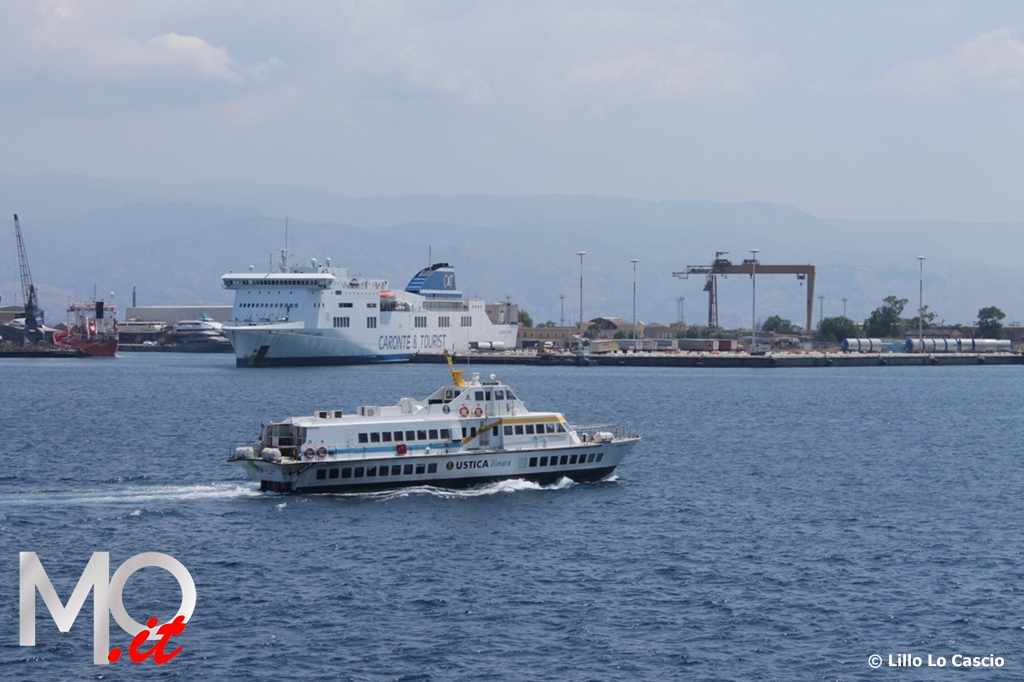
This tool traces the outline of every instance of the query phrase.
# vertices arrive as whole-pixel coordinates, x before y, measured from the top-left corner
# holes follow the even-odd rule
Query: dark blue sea
[[[6,680],[124,679],[421,680],[861,680],[1024,679],[1024,491],[1021,366],[752,370],[479,366],[511,384],[531,408],[562,410],[573,423],[633,423],[645,438],[609,481],[543,487],[515,481],[462,492],[427,489],[361,495],[289,496],[259,492],[226,460],[231,442],[256,439],[262,421],[425,395],[450,380],[441,365],[236,370],[231,355],[123,354],[112,360],[2,360],[0,369],[0,678]],[[69,633],[60,633],[37,596],[37,646],[18,647],[18,560],[21,551],[36,551],[61,599],[66,602],[93,551],[110,552],[110,572],[135,553],[163,551],[187,566],[198,588],[198,605],[172,661],[92,665],[92,597]],[[181,595],[171,574],[151,567],[135,574],[124,590],[126,608],[136,620],[174,615]],[[953,668],[953,655],[1002,657],[999,669]],[[889,655],[921,656],[922,667],[889,668]],[[127,648],[130,638],[110,619],[111,646]],[[879,670],[868,665],[875,653],[885,661]]]

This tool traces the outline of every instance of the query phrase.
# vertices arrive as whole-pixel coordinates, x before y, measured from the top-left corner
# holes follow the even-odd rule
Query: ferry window
[[[525,431],[527,435],[533,435],[534,433],[534,425],[532,424],[529,424],[525,425]]]
[[[436,473],[437,471],[437,464],[435,463],[429,463],[427,469],[427,473]]]
[[[391,475],[395,476],[396,475],[400,475],[402,467],[399,465],[394,465],[391,469]]]
[[[374,432],[370,434],[370,442],[375,443],[381,442],[380,441],[380,435],[378,432]]]
[[[499,434],[499,430],[498,426],[494,426],[492,430],[492,435],[494,436],[498,436]]]
[[[536,467],[538,462],[538,458],[536,457],[531,457],[529,460],[529,466],[532,467]]]
[[[477,428],[475,427],[471,427],[470,430],[470,435],[475,437],[477,434]]]
[[[555,425],[551,423],[547,423],[545,426],[546,433],[554,433],[555,431]]]
[[[446,328],[450,326],[450,318],[446,316],[440,316],[438,319],[438,326],[442,328]]]
[[[427,440],[427,431],[425,430],[418,430],[417,433],[417,439],[420,440]]]
[[[388,476],[389,472],[389,467],[387,466],[381,466],[379,475],[382,476]]]
[[[550,459],[550,466],[557,466],[559,458],[556,456],[552,456]]]
[[[427,325],[427,320],[426,316],[416,316],[414,319],[414,323],[416,328],[425,328]]]
[[[472,316],[461,316],[461,327],[472,327]]]
[[[397,431],[393,433],[394,437],[394,442],[399,442],[403,440],[403,432],[401,431]]]
[[[511,389],[507,389],[506,392],[506,398],[509,400],[515,400],[516,398],[515,394],[513,393]]]
[[[494,398],[497,402],[498,401],[504,400],[504,391],[502,390],[496,390],[494,394]]]
[[[488,391],[485,391],[485,400],[490,401],[492,400],[492,394],[490,390],[486,390]]]
[[[513,435],[513,427],[510,425],[506,425],[503,427],[504,433],[504,435],[509,436],[509,435]]]
[[[391,442],[391,432],[382,432],[381,434],[382,442]]]
[[[523,435],[524,431],[523,426],[524,425],[519,424],[515,425],[515,434],[518,435]]]
[[[482,391],[475,391],[474,396],[474,400],[479,401],[483,401],[484,399],[484,392]]]
[[[587,461],[589,463],[593,463],[595,458],[595,453],[590,453],[590,454]]]
[[[321,469],[316,472],[316,479],[321,480],[326,478],[326,471],[325,469]]]
[[[345,479],[351,478],[352,474],[352,469],[350,468],[343,468],[341,472],[341,476],[344,480]]]
[[[329,478],[333,479],[337,479],[339,474],[339,469],[335,468],[331,468],[333,469],[330,469],[330,474]]]
[[[367,320],[367,328],[371,329],[376,328],[377,324],[376,325],[377,321],[376,317],[368,317]]]
[[[366,304],[367,308],[376,308],[378,304],[374,303],[368,303]]]
[[[410,441],[414,441],[415,439],[415,431],[406,431],[405,434],[405,440]]]
[[[376,474],[376,467],[368,467],[366,470],[366,476],[369,477],[374,477]]]
[[[565,428],[564,426],[560,421],[557,425],[557,432],[560,433],[565,433]]]
[[[343,302],[338,304],[339,309],[340,308],[352,308],[353,304],[350,302]]]
[[[368,434],[366,433],[359,433],[358,436],[358,442],[361,443],[367,443],[368,441]]]
[[[576,464],[577,462],[577,454],[576,456],[575,454],[570,457],[570,464]]]
[[[408,465],[404,465],[404,475],[409,475],[413,474],[413,465],[411,464],[406,464]]]
[[[356,478],[360,478],[364,476],[364,468],[362,467],[356,467],[354,470],[354,474]]]
[[[441,429],[440,432],[440,438],[446,440],[450,439],[451,438],[451,434],[450,429]]]
[[[598,452],[600,453],[597,453],[596,461],[599,462],[601,462],[603,458],[603,452]]]
[[[565,466],[568,462],[568,455],[562,455],[561,458],[560,464]]]
[[[548,457],[545,456],[540,458],[540,466],[547,466],[548,464]]]
[[[425,465],[423,464],[420,464],[416,465],[415,473],[418,474],[424,474],[425,472]]]
[[[435,440],[439,437],[437,429],[432,429],[430,430],[429,431],[429,439],[431,440]]]
[[[466,427],[462,427],[462,438],[466,438],[468,434],[467,429]]]

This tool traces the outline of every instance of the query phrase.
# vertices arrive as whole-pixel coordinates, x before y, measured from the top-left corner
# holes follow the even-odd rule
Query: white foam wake
[[[471,498],[492,495],[500,493],[513,493],[521,491],[558,490],[576,485],[571,479],[564,477],[555,483],[548,485],[542,485],[521,479],[507,479],[467,489],[453,489],[430,486],[416,486],[382,491],[362,493],[342,493],[337,496],[346,497],[380,499],[384,500],[405,497],[412,495],[430,495],[448,499],[457,498]]]
[[[91,489],[85,490],[29,492],[21,493],[14,492],[0,497],[0,506],[20,506],[28,504],[66,504],[70,505],[121,504],[136,504],[157,501],[165,501],[259,497],[261,492],[252,484],[228,483],[216,483],[179,486],[133,486],[120,489]]]

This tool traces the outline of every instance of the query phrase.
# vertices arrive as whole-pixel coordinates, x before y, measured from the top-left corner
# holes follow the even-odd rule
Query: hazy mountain
[[[788,206],[760,203],[650,202],[618,197],[572,196],[345,197],[314,189],[235,183],[170,184],[112,181],[58,174],[0,177],[0,206],[7,217],[9,238],[0,238],[0,293],[5,304],[13,302],[19,286],[11,213],[19,212],[35,281],[51,322],[61,319],[68,297],[89,298],[95,283],[101,295],[113,290],[122,311],[136,285],[141,304],[229,303],[231,297],[218,286],[224,272],[266,268],[284,242],[284,216],[289,216],[290,249],[297,259],[328,258],[359,273],[388,276],[399,289],[431,258],[456,265],[460,289],[495,301],[509,296],[540,321],[560,318],[560,294],[565,294],[565,317],[577,320],[579,303],[579,251],[584,249],[584,316],[632,316],[632,258],[637,258],[637,311],[643,321],[673,321],[677,315],[677,297],[684,296],[688,322],[707,320],[703,278],[681,281],[671,275],[687,265],[709,263],[718,249],[740,262],[755,246],[763,263],[813,263],[818,266],[817,294],[825,295],[825,315],[841,314],[845,297],[850,316],[862,320],[886,295],[895,294],[917,302],[919,255],[925,255],[925,302],[946,321],[970,321],[984,305],[998,305],[1013,319],[1023,319],[1024,267],[1015,258],[1024,246],[1022,225],[831,220],[818,218]],[[802,324],[805,293],[795,277],[758,277],[758,318],[779,314]],[[720,283],[721,321],[728,326],[750,325],[750,278],[732,276]]]

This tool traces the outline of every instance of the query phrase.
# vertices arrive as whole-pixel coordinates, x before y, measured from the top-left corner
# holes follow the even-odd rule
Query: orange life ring
[[[477,418],[478,417],[482,416],[483,412],[482,408],[478,405],[474,410],[474,414]]]
[[[308,459],[312,459],[315,455],[315,450],[311,447],[310,447],[305,450],[305,454],[307,458]]]
[[[322,446],[318,449],[317,454],[318,454],[320,458],[324,458],[327,456],[328,452],[326,447]]]
[[[469,408],[465,405],[461,405],[459,409],[459,415],[464,418],[468,416],[469,412]]]

